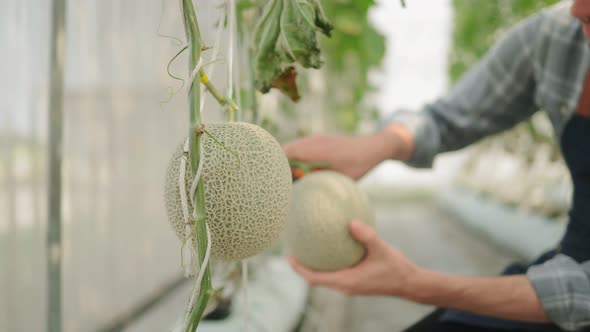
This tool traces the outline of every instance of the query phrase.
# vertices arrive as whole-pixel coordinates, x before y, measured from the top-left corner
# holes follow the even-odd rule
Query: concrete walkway
[[[382,237],[389,243],[395,246],[416,263],[421,266],[440,271],[471,275],[495,275],[515,257],[481,240],[464,229],[448,214],[429,199],[420,202],[408,201],[385,204],[377,204],[377,228]],[[327,289],[315,288],[311,291],[308,305],[300,332],[374,332],[385,331],[392,332],[401,331],[433,308],[396,299],[383,297],[348,297]],[[190,286],[171,295],[160,305],[139,321],[128,328],[125,332],[135,332],[166,331],[183,309]],[[250,327],[250,332],[256,331]]]

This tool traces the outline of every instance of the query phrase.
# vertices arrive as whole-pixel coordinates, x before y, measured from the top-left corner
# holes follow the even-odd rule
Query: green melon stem
[[[191,174],[196,175],[200,157],[200,148],[201,132],[199,129],[202,125],[200,110],[200,85],[196,82],[189,82],[190,86],[189,95],[189,111],[190,115],[189,138],[189,161]],[[189,47],[189,78],[200,59],[203,46],[195,10],[191,0],[182,0],[182,7],[185,31]],[[205,211],[205,194],[202,180],[200,178],[194,198],[194,209],[193,213],[194,219],[193,230],[197,245],[198,261],[199,267],[203,262],[207,247],[207,241]],[[198,296],[193,307],[189,308],[190,312],[188,321],[185,327],[185,332],[195,332],[198,326],[207,304],[212,291],[211,280],[211,276],[209,264],[207,264],[205,272],[199,288]],[[195,280],[199,272],[195,271]]]
[[[236,120],[236,115],[240,107],[233,101],[231,97],[225,97],[212,83],[203,69],[200,69],[199,73],[200,75],[200,81],[204,84],[206,88],[216,100],[219,104],[223,106],[227,106],[228,121],[231,122]]]
[[[202,131],[207,135],[217,144],[234,156],[237,160],[239,164],[241,163],[239,155],[234,151],[227,147],[224,143],[220,142],[217,138],[210,133],[203,127]]]
[[[301,169],[304,173],[304,174],[308,174],[310,173],[315,169],[328,169],[332,166],[329,163],[325,162],[307,162],[299,160],[293,159],[289,159],[289,164],[291,168],[297,168]]]

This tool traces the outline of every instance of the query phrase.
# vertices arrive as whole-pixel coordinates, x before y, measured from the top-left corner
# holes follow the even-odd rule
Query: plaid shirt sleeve
[[[535,290],[549,319],[562,328],[569,331],[575,331],[586,327],[590,327],[590,260],[579,264],[569,257],[564,255],[557,255],[556,257],[541,265],[531,267],[528,271],[527,275]]]
[[[421,112],[403,111],[395,112],[386,123],[398,123],[409,129],[414,139],[414,154],[407,163],[414,167],[431,167],[437,153],[460,149],[484,137],[509,128],[532,115],[537,109],[534,99],[535,81],[534,66],[534,52],[540,32],[543,18],[542,14],[537,14],[525,20],[509,31],[501,41],[495,45],[481,61],[467,72],[452,89],[448,95],[427,106]]]

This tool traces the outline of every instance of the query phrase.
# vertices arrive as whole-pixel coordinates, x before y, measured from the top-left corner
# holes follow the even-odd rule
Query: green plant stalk
[[[191,174],[196,174],[199,162],[200,152],[201,127],[202,125],[200,113],[200,85],[196,82],[189,82],[190,86],[189,95],[189,110],[190,114],[189,118],[190,122],[189,131],[189,161],[191,170]],[[182,4],[184,23],[186,36],[189,44],[189,73],[193,72],[201,57],[202,43],[195,10],[191,0],[183,0]],[[198,259],[198,265],[201,266],[203,262],[207,247],[207,241],[205,211],[205,196],[204,191],[203,182],[200,178],[194,198],[193,225],[193,230],[197,245]],[[197,328],[212,292],[210,268],[208,263],[203,277],[200,287],[198,295],[193,308],[189,308],[190,312],[188,322],[185,327],[185,332],[195,332]],[[195,271],[196,276],[199,271]]]
[[[260,122],[259,116],[258,102],[258,98],[255,81],[255,74],[254,63],[252,59],[254,59],[254,52],[253,48],[248,46],[246,49],[246,53],[247,57],[246,60],[248,72],[248,81],[249,85],[248,88],[250,92],[250,99],[251,105],[250,105],[252,116],[252,122],[256,124]],[[244,29],[244,33],[243,40],[250,41],[252,37],[248,30]]]
[[[254,74],[254,69],[253,64],[251,60],[253,56],[252,51],[248,48],[248,68],[250,87],[249,86],[250,94],[250,98],[251,106],[250,104],[252,115],[252,123],[258,123],[259,119],[257,96],[255,87]]]
[[[248,92],[249,90],[249,95],[247,99],[249,105],[245,108],[251,111],[251,122],[257,124],[258,122],[257,98],[254,79],[254,72],[253,61],[250,60],[254,57],[252,46],[250,48],[247,42],[245,46],[241,41],[248,41],[251,39],[248,33],[248,26],[247,22],[245,22],[241,12],[237,13],[237,21],[236,19],[237,28],[240,38],[238,38],[238,44],[245,50],[244,55],[246,58],[245,62],[247,66],[247,79],[249,83]],[[245,102],[243,97],[242,102],[243,103]],[[241,91],[236,92],[241,94]],[[244,105],[239,105],[243,107]]]
[[[203,69],[200,69],[199,74],[201,83],[205,85],[206,88],[217,101],[220,105],[229,107],[227,109],[228,117],[228,121],[235,121],[236,116],[238,109],[239,111],[239,106],[229,97],[225,97],[210,81],[207,75]]]

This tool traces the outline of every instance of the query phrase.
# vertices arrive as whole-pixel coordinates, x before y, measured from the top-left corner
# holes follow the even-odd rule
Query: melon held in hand
[[[257,126],[248,123],[232,122],[219,124],[209,124],[204,127],[208,134],[203,134],[201,155],[204,159],[202,177],[205,194],[206,219],[211,233],[211,257],[220,260],[240,260],[257,254],[271,245],[279,236],[287,219],[292,181],[288,161],[280,145],[268,132]],[[187,201],[190,221],[193,222],[193,203],[190,199],[189,191],[194,177],[191,173],[188,155],[182,143],[176,150],[168,167],[165,187],[166,207],[170,223],[181,240],[188,239],[195,241],[194,236],[186,231],[181,194],[180,171],[182,162],[185,170],[184,181],[185,197]]]
[[[373,216],[367,195],[349,177],[333,171],[320,171],[309,174],[297,181],[293,187],[293,191],[288,223],[286,229],[285,235],[290,254],[305,266],[317,270],[336,270],[352,266],[357,263],[364,257],[365,249],[349,233],[349,223],[354,220],[361,221],[373,226]]]

